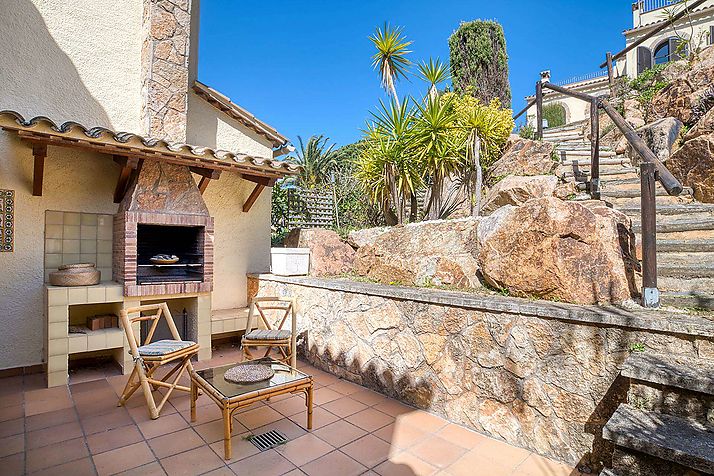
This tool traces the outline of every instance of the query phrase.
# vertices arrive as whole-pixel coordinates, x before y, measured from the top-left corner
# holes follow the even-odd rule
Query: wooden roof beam
[[[127,191],[133,175],[135,175],[140,160],[134,157],[129,157],[114,155],[114,161],[122,167],[116,185],[113,198],[114,203],[120,203],[123,199]]]
[[[255,202],[266,186],[258,183],[253,190],[247,199],[243,206],[243,212],[248,212],[252,207]]]
[[[33,181],[33,187],[32,196],[42,196],[43,192],[44,163],[47,155],[47,145],[42,143],[32,143],[32,153],[34,158]]]

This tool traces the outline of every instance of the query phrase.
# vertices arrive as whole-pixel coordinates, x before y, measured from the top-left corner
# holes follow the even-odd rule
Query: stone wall
[[[408,288],[340,280],[276,277],[269,274],[249,278],[249,295],[297,297],[302,354],[316,366],[486,434],[565,462],[600,468],[612,451],[601,437],[601,428],[626,395],[626,386],[618,371],[633,344],[644,344],[646,351],[694,356],[714,355],[714,322],[700,318],[662,314],[651,315],[603,308],[420,288]]]

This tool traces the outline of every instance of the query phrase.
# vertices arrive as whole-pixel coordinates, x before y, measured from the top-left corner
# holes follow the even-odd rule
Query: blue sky
[[[631,3],[627,0],[591,1],[460,1],[452,0],[430,1],[291,1],[275,0],[262,2],[201,0],[199,79],[222,92],[297,143],[297,137],[323,133],[341,146],[358,140],[366,119],[385,94],[380,87],[378,75],[371,67],[372,44],[368,39],[376,27],[386,21],[403,27],[406,35],[413,41],[411,59],[415,62],[434,56],[449,61],[448,38],[461,22],[477,19],[494,19],[503,25],[507,43],[514,110],[524,107],[523,95],[532,94],[540,70],[551,69],[554,81],[596,71],[607,50],[615,52],[624,46],[623,30],[631,26]],[[414,77],[411,82],[401,81],[396,85],[399,96],[423,94],[426,86]]]

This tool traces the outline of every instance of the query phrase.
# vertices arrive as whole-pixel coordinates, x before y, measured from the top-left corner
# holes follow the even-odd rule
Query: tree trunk
[[[473,147],[472,152],[474,159],[474,165],[476,173],[476,180],[472,212],[472,217],[480,216],[483,181],[482,172],[480,161],[480,139],[478,135],[474,133]]]
[[[409,221],[412,222],[416,222],[418,217],[418,201],[415,193],[411,193],[410,200],[410,212]]]

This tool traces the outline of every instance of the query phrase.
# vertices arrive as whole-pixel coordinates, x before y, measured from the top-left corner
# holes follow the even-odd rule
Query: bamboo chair
[[[273,348],[278,349],[282,356],[279,360],[296,369],[296,302],[294,298],[267,297],[256,297],[251,300],[246,330],[241,342],[245,359],[250,360],[267,357]],[[283,311],[278,327],[274,329],[264,311]],[[254,357],[250,351],[250,347],[266,347],[265,354],[261,357]],[[258,322],[254,327],[255,311],[256,311],[265,329],[261,329]],[[290,315],[291,328],[289,330],[284,327]]]
[[[199,345],[192,341],[185,341],[181,339],[166,302],[157,304],[146,305],[125,309],[120,312],[121,321],[130,346],[130,350],[134,363],[134,367],[120,398],[117,406],[123,406],[137,389],[142,387],[151,419],[158,419],[161,410],[171,394],[175,390],[190,392],[190,388],[177,383],[187,369],[192,369],[190,359],[199,352]],[[151,342],[152,338],[162,316],[166,319],[167,325],[174,339]],[[132,324],[142,321],[151,321],[150,327],[144,343],[140,344],[139,337],[135,335]],[[174,367],[161,380],[152,376],[161,366],[174,363]],[[160,387],[168,389],[161,402],[157,405],[152,392]],[[137,313],[135,317],[129,316]],[[173,376],[173,380],[168,380]]]

